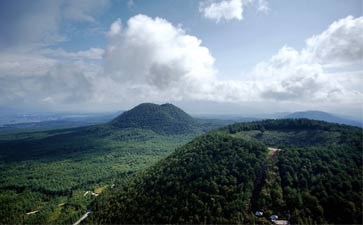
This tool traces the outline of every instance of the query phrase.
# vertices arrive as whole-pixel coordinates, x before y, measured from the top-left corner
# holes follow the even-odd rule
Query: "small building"
[[[269,217],[271,221],[274,221],[278,220],[278,216],[276,215],[272,215]]]
[[[117,185],[113,184],[112,183],[111,188],[115,188],[115,186]]]
[[[255,214],[255,216],[260,217],[261,217],[265,214],[261,211],[256,211]]]

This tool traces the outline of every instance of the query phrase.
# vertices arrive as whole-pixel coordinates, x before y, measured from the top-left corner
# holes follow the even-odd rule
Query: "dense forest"
[[[232,223],[243,223],[245,218],[249,217],[248,206],[254,187],[254,181],[262,167],[266,154],[265,147],[261,144],[248,142],[227,135],[213,134],[200,137],[179,149],[173,154],[160,162],[143,173],[129,184],[116,191],[110,196],[106,194],[94,205],[95,217],[101,218],[98,222],[111,224],[120,223],[146,223],[150,224],[171,223],[209,223],[225,224]]]
[[[134,223],[270,223],[269,216],[274,215],[293,224],[319,224],[324,223],[347,224],[362,224],[362,129],[354,127],[304,119],[284,119],[235,124],[212,132],[195,140],[180,148],[176,152],[145,171],[137,174],[129,181],[114,190],[108,190],[92,204],[93,213],[87,222],[97,224]],[[265,216],[257,217],[253,214],[257,211],[262,211]]]
[[[0,224],[28,223],[43,224],[53,222],[69,224],[77,220],[94,198],[93,196],[82,196],[87,191],[101,192],[124,177],[149,166],[171,153],[176,147],[185,143],[193,137],[193,135],[185,135],[163,136],[148,130],[136,129],[121,129],[109,128],[101,126],[85,128],[74,131],[68,131],[64,134],[50,134],[46,132],[26,134],[27,138],[10,141],[1,141],[0,146],[2,160],[0,164]],[[26,213],[39,210],[36,214],[26,215]]]
[[[217,126],[209,123],[196,121],[192,118],[190,125],[193,129],[186,132],[179,132],[185,129],[173,120],[165,121],[167,130],[158,133],[150,129],[143,129],[135,125],[145,120],[155,124],[159,122],[152,119],[156,117],[153,112],[145,111],[144,120],[126,113],[127,117],[134,117],[134,127],[121,128],[113,123],[118,119],[123,119],[122,115],[110,123],[78,128],[51,130],[32,132],[0,132],[0,224],[69,224],[75,222],[86,211],[88,206],[96,197],[92,194],[84,196],[86,191],[92,191],[97,194],[109,189],[134,173],[150,166],[171,153],[175,148],[184,144],[204,131]],[[185,113],[167,105],[162,107],[162,111],[165,107],[172,112],[163,114],[169,118],[180,118],[185,117]],[[139,111],[141,107],[136,107],[133,111]],[[176,131],[169,131],[173,126]]]

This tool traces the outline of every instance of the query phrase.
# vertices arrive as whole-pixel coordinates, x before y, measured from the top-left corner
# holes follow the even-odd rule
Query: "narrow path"
[[[88,217],[91,212],[89,209],[80,219],[73,224],[73,225],[77,225],[81,223],[82,221]]]
[[[260,211],[264,213],[269,212],[269,214],[276,215],[283,218],[285,217],[284,206],[284,198],[281,183],[281,179],[279,171],[278,162],[278,154],[284,150],[272,147],[268,147],[267,150],[268,150],[267,159],[264,170],[264,173],[262,177],[258,177],[258,182],[256,182],[255,188],[253,194],[251,209],[254,213]],[[288,225],[288,221],[283,219],[270,220],[273,224],[280,225]],[[268,217],[264,216],[266,219],[270,219]],[[256,216],[257,218],[262,216]]]
[[[35,210],[37,211],[34,211],[26,213],[26,215],[29,215],[34,214],[39,212],[39,210]]]

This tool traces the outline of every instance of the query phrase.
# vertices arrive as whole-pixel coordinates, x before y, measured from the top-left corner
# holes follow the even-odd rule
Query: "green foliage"
[[[0,224],[34,223],[39,224],[55,223],[60,224],[70,224],[78,220],[95,197],[91,196],[82,197],[85,191],[94,190],[100,187],[111,184],[151,165],[161,158],[165,157],[177,147],[192,139],[193,135],[172,135],[166,136],[157,134],[149,130],[131,128],[121,129],[108,125],[100,125],[81,128],[63,130],[45,131],[30,133],[23,133],[1,136],[0,147]],[[36,214],[26,215],[27,212],[39,210]],[[60,207],[61,202],[65,204]]]
[[[147,223],[151,224],[170,223],[243,223],[250,220],[249,203],[254,187],[254,181],[257,177],[256,172],[260,170],[266,157],[266,147],[261,144],[248,142],[238,138],[234,138],[228,135],[210,134],[199,138],[179,149],[171,155],[135,178],[132,182],[117,191],[103,196],[94,206],[95,213],[90,220],[96,223]]]
[[[342,145],[356,147],[363,144],[359,136],[362,132],[361,128],[324,122],[305,119],[283,119],[281,120],[268,120],[255,122],[241,123],[233,124],[219,130],[218,132],[228,133],[234,136],[243,138],[247,140],[261,142],[269,146],[282,147],[282,148],[291,147],[325,146],[333,146]],[[261,129],[266,129],[262,133]]]
[[[282,185],[284,192],[287,208],[289,208],[292,214],[292,222],[297,223],[302,222],[307,218],[316,223],[361,224],[362,220],[362,166],[361,149],[350,146],[338,146],[336,147],[316,147],[291,149],[281,152],[278,163],[282,180]]]
[[[267,162],[268,167],[256,192],[252,204],[252,208],[274,212],[285,218],[290,217],[292,223],[311,224],[315,223],[362,224],[362,182],[363,177],[362,164],[362,129],[354,127],[304,119],[272,120],[231,125],[220,131],[230,133],[234,136],[255,141],[260,141],[269,146],[278,146],[282,149],[275,158]],[[267,129],[261,134],[261,127]]]
[[[276,214],[294,224],[345,223],[362,223],[362,138],[362,129],[353,127],[303,119],[286,119],[234,124],[212,132],[193,141],[139,175],[116,190],[109,191],[93,203],[94,213],[87,222],[97,224],[132,223],[255,223],[268,224],[267,216]],[[261,209],[265,214],[265,218],[256,218],[252,213]],[[270,147],[279,147],[280,151],[267,153],[266,145]]]

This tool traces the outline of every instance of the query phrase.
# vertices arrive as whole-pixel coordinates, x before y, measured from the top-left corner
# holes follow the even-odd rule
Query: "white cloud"
[[[260,97],[265,99],[286,100],[310,101],[329,100],[338,98],[342,91],[342,87],[331,78],[326,75],[321,64],[313,63],[307,63],[301,53],[290,47],[283,47],[277,54],[272,57],[269,61],[258,64],[255,69],[250,75],[256,84],[260,93]]]
[[[41,0],[33,1],[30,7],[22,2],[15,0],[4,4],[0,19],[0,26],[2,30],[0,37],[0,105],[15,105],[37,107],[43,104],[52,105],[68,104],[93,101],[93,89],[96,83],[95,78],[99,72],[100,68],[94,61],[102,60],[104,49],[94,48],[76,52],[68,52],[60,48],[54,50],[48,47],[67,39],[62,29],[65,22],[76,22],[88,24],[95,24],[95,18],[107,5],[110,0],[97,0],[77,1],[65,0],[55,1]]]
[[[350,16],[336,21],[329,26],[329,28],[320,34],[310,38],[306,41],[306,45],[305,53],[308,54],[311,59],[322,64],[332,64],[336,63],[340,64],[347,63],[355,63],[359,62],[362,63],[363,57],[363,17],[355,18]]]
[[[121,20],[117,20],[111,25],[110,30],[107,34],[108,42],[106,53],[101,49],[92,48],[88,50],[76,52],[68,52],[62,49],[53,49],[47,48],[26,53],[22,52],[11,57],[0,53],[0,58],[7,59],[0,62],[0,73],[2,95],[0,102],[12,102],[56,105],[77,102],[89,102],[104,104],[132,101],[163,101],[167,99],[179,100],[213,98],[213,90],[215,79],[214,59],[207,48],[202,46],[201,41],[196,37],[186,34],[182,28],[174,26],[166,20],[159,18],[153,19],[142,14],[129,19],[126,26],[122,28]],[[92,64],[87,59],[98,59],[103,56],[103,64]],[[30,61],[24,64],[23,61]]]
[[[217,2],[213,2],[209,4],[208,5],[206,1],[201,3],[199,11],[202,13],[205,18],[215,20],[218,22],[222,20],[226,20],[226,21],[235,19],[236,20],[242,20],[243,18],[243,4],[242,0],[224,0]]]
[[[262,12],[267,13],[269,11],[270,11],[269,5],[267,0],[258,0],[257,6],[257,10]]]
[[[122,26],[121,19],[119,18],[111,24],[110,29],[108,33],[108,36],[113,37],[111,36],[115,36],[121,33]]]
[[[31,105],[36,106],[44,104],[68,104],[76,102],[87,102],[92,99],[95,78],[99,71],[98,66],[90,63],[84,63],[80,61],[76,62],[65,62],[52,58],[46,57],[37,53],[0,53],[0,104]]]
[[[269,5],[267,0],[221,0],[217,1],[213,0],[206,0],[201,2],[199,8],[199,12],[202,13],[204,17],[211,20],[215,20],[217,23],[223,20],[227,21],[234,20],[242,20],[245,7],[252,4],[256,7],[257,10],[266,13],[270,10]]]
[[[306,47],[300,51],[290,47],[284,47],[268,61],[258,64],[250,76],[258,85],[262,98],[289,101],[297,100],[302,101],[351,101],[360,102],[363,98],[363,93],[361,88],[357,88],[357,81],[359,86],[363,85],[363,71],[359,70],[351,70],[348,64],[356,64],[362,68],[362,52],[363,40],[361,37],[363,33],[363,17],[355,18],[349,16],[333,23],[324,31],[320,34],[306,40]],[[326,68],[330,67],[336,68],[340,66],[344,73],[333,73]]]
[[[209,50],[201,45],[201,41],[196,37],[186,34],[182,28],[174,26],[166,20],[159,18],[153,19],[143,15],[138,15],[129,19],[127,26],[121,29],[120,20],[116,20],[111,26],[109,34],[109,42],[105,56],[105,74],[111,76],[114,80],[128,88],[134,88],[138,87],[142,88],[153,89],[152,93],[156,95],[165,95],[165,97],[183,98],[192,95],[197,96],[199,92],[206,88],[204,83],[214,79],[214,58],[210,55]]]

